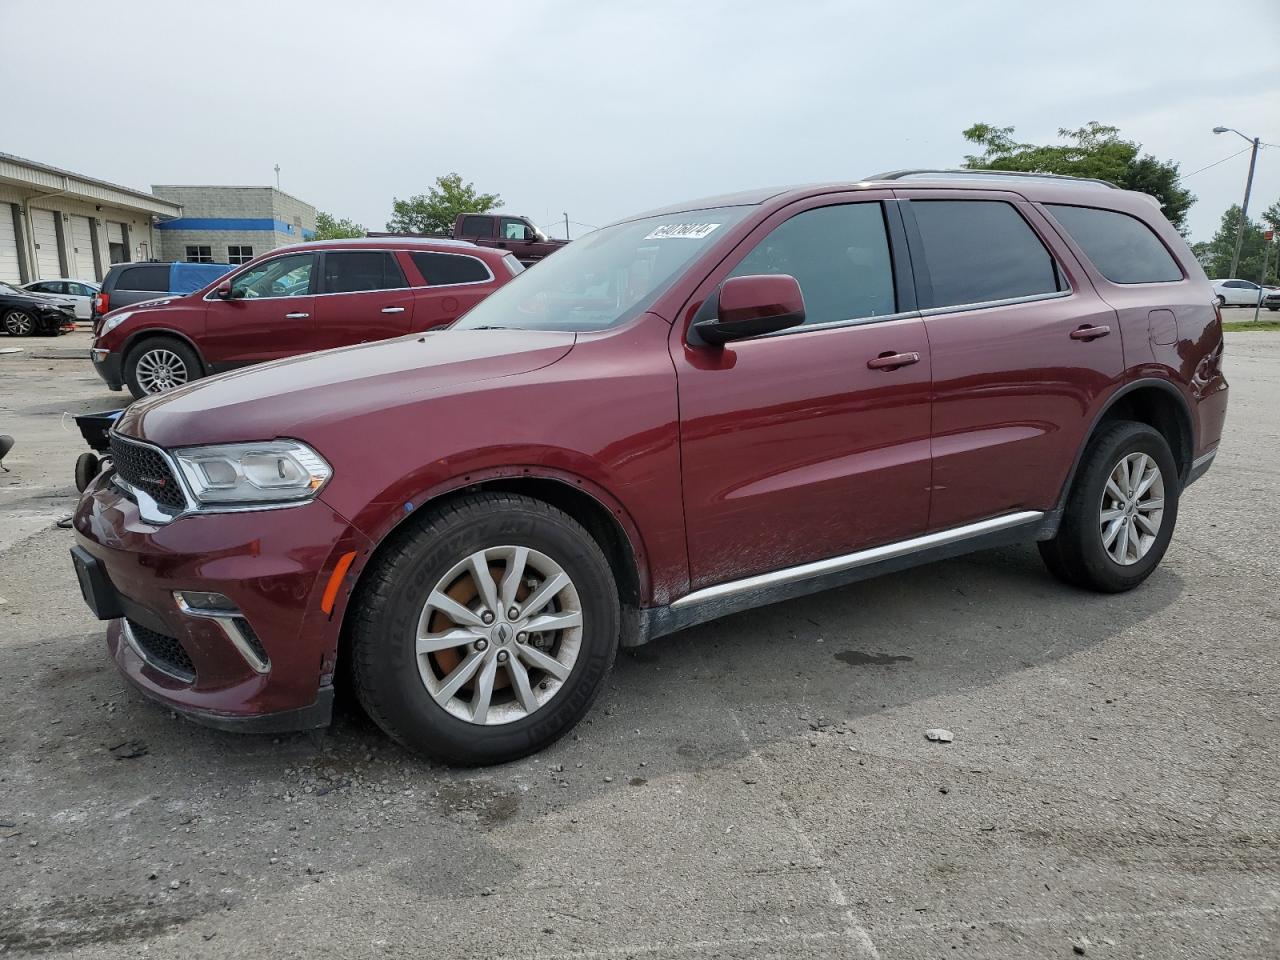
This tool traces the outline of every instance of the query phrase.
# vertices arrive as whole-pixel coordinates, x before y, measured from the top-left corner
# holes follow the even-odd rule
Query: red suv
[[[98,321],[91,356],[95,369],[112,390],[127,385],[134,397],[163,392],[213,373],[305,353],[395,337],[448,324],[526,268],[511,254],[460,241],[399,239],[322,241],[278,248],[193,293],[152,300],[113,311]]]
[[[138,687],[170,708],[221,728],[277,730],[326,724],[336,680],[348,680],[371,717],[408,748],[461,764],[506,761],[549,744],[584,716],[618,650],[712,618],[919,563],[1013,541],[1036,541],[1053,574],[1093,591],[1128,591],[1149,576],[1169,545],[1183,489],[1211,466],[1228,402],[1220,316],[1202,269],[1151,198],[1096,182],[938,173],[723,196],[635,217],[584,236],[495,293],[449,329],[270,365],[138,402],[126,411],[110,436],[114,466],[89,485],[75,515],[77,575],[120,669]]]

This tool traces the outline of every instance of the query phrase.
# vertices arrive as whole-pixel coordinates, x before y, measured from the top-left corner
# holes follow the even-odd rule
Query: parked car
[[[375,722],[409,749],[457,763],[503,762],[548,745],[585,715],[618,650],[736,611],[993,545],[1035,540],[1051,572],[1072,585],[1103,592],[1130,591],[1150,575],[1169,546],[1183,490],[1212,465],[1227,409],[1221,318],[1200,265],[1150,197],[1093,183],[1031,176],[993,182],[959,173],[888,174],[862,182],[734,194],[646,213],[588,235],[496,292],[445,331],[281,361],[132,405],[109,434],[114,467],[91,482],[74,515],[76,572],[124,676],[173,710],[225,729],[279,730],[325,724],[340,670]]]
[[[1220,306],[1244,306],[1253,307],[1258,305],[1264,293],[1263,288],[1256,283],[1242,279],[1223,279],[1210,281]]]
[[[113,310],[175,295],[184,295],[203,288],[234,269],[231,264],[146,261],[138,263],[121,263],[112,265],[103,281],[100,291],[92,300],[92,310],[96,329],[102,317]]]
[[[0,326],[9,336],[54,335],[74,331],[74,303],[64,298],[53,298],[47,295],[31,293],[0,281]]]
[[[505,214],[461,214],[456,219],[454,226],[446,237],[470,241],[477,245],[511,251],[524,266],[530,266],[566,245],[568,240],[550,238],[538,227],[525,217]],[[371,232],[369,236],[375,238],[383,238],[406,235],[400,234]],[[429,239],[429,235],[416,235]]]
[[[395,337],[448,324],[525,269],[512,255],[458,241],[378,240],[357,239],[314,242],[278,248],[185,296],[170,296],[112,311],[101,320],[90,352],[95,369],[111,390],[128,387],[134,398],[162,392],[216,372],[310,352]],[[102,291],[115,302],[116,292]]]
[[[1273,288],[1267,288],[1264,295],[1262,306],[1271,311],[1275,311],[1280,310],[1280,290]]]
[[[100,286],[95,282],[64,278],[34,281],[23,285],[21,289],[28,292],[51,296],[70,301],[74,304],[76,320],[91,320],[92,299],[100,290]]]

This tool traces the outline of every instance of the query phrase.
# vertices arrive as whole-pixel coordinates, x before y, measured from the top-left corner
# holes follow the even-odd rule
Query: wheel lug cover
[[[516,643],[522,643],[526,642],[527,638],[527,634],[523,633],[518,633],[516,637]]]
[[[497,657],[498,662],[505,662],[508,658],[508,653],[504,650],[498,652]]]
[[[487,612],[483,613],[481,619],[486,624],[491,624],[494,620],[494,616],[491,612]]]
[[[486,649],[488,645],[486,640],[481,639],[476,641],[475,647],[478,651],[482,651]]]
[[[508,618],[513,620],[519,617],[519,610],[515,607],[511,607],[508,612]]]

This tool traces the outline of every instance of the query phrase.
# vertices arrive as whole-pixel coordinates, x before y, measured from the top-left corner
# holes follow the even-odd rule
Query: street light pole
[[[1235,278],[1239,262],[1244,229],[1247,223],[1248,206],[1250,197],[1252,184],[1260,142],[1260,138],[1249,138],[1233,128],[1219,127],[1212,128],[1215,135],[1231,131],[1251,143],[1252,148],[1250,161],[1242,207],[1241,219],[1238,227],[1232,262],[1229,274],[1229,278]]]

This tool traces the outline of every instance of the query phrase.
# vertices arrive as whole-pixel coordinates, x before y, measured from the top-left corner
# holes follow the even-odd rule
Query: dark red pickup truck
[[[449,236],[457,239],[466,240],[481,246],[498,248],[511,252],[524,266],[529,266],[566,245],[570,241],[550,238],[526,217],[516,215],[468,213],[459,215]],[[438,237],[438,234],[411,234],[370,232],[367,236],[376,238],[399,236]]]

